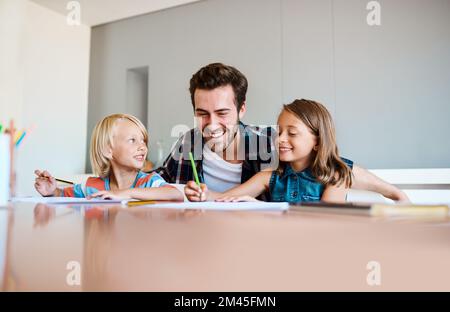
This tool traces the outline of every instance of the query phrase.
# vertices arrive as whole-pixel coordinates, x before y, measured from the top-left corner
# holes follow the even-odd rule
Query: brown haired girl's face
[[[119,166],[135,169],[141,169],[144,165],[147,154],[147,145],[144,139],[144,135],[136,124],[127,119],[120,119],[116,121],[114,128],[113,145],[111,150],[112,154],[112,162]]]
[[[316,136],[312,134],[310,129],[297,117],[292,113],[286,110],[283,110],[278,119],[278,130],[279,132],[277,141],[279,150],[279,160],[285,162],[290,162],[293,169],[296,170],[296,163],[300,163],[302,164],[310,160],[313,154],[317,141]]]

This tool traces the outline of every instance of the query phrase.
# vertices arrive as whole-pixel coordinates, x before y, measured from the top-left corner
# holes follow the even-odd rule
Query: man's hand
[[[184,189],[185,194],[189,201],[197,202],[202,201],[206,201],[208,197],[208,189],[206,185],[201,183],[200,187],[193,181],[189,181],[186,185]]]

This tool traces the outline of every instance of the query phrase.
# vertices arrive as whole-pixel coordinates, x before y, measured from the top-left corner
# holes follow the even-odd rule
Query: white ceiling
[[[148,13],[165,9],[185,4],[199,1],[201,0],[79,0],[76,2],[80,3],[80,9],[81,23],[90,26],[94,26],[130,17]],[[30,0],[36,3],[59,13],[66,15],[70,12],[66,7],[70,0]]]

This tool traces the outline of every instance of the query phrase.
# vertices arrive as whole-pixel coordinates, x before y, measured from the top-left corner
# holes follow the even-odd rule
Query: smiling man
[[[194,155],[196,168],[201,182],[206,184],[209,190],[217,192],[223,192],[250,179],[253,175],[262,170],[275,168],[278,164],[278,156],[275,146],[276,132],[272,127],[262,128],[243,124],[240,120],[244,117],[246,110],[246,94],[248,85],[246,77],[236,68],[219,63],[213,63],[202,68],[191,77],[190,84],[190,94],[197,126],[186,133],[180,138],[161,168],[156,171],[167,181],[174,183],[187,183],[193,180],[193,172],[188,155],[191,151]],[[394,200],[407,200],[406,195],[395,187],[383,181],[363,168],[353,165],[352,161],[345,160],[353,170],[354,179],[353,188],[374,191]]]

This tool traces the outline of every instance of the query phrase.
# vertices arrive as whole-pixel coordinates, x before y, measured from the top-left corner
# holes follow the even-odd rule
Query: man
[[[173,183],[193,183],[194,177],[188,154],[191,151],[194,155],[196,168],[201,182],[207,185],[209,190],[217,192],[223,192],[237,185],[246,181],[259,171],[277,167],[277,153],[274,144],[276,134],[273,128],[261,128],[245,125],[240,121],[246,113],[246,94],[248,85],[246,77],[236,68],[219,63],[213,63],[202,68],[191,77],[190,84],[190,93],[197,127],[192,129],[180,138],[161,168],[157,169],[158,173],[167,181]],[[354,179],[353,188],[373,191],[395,200],[409,200],[402,191],[380,179],[366,170],[348,161],[353,170]],[[264,195],[261,199],[267,199]]]

